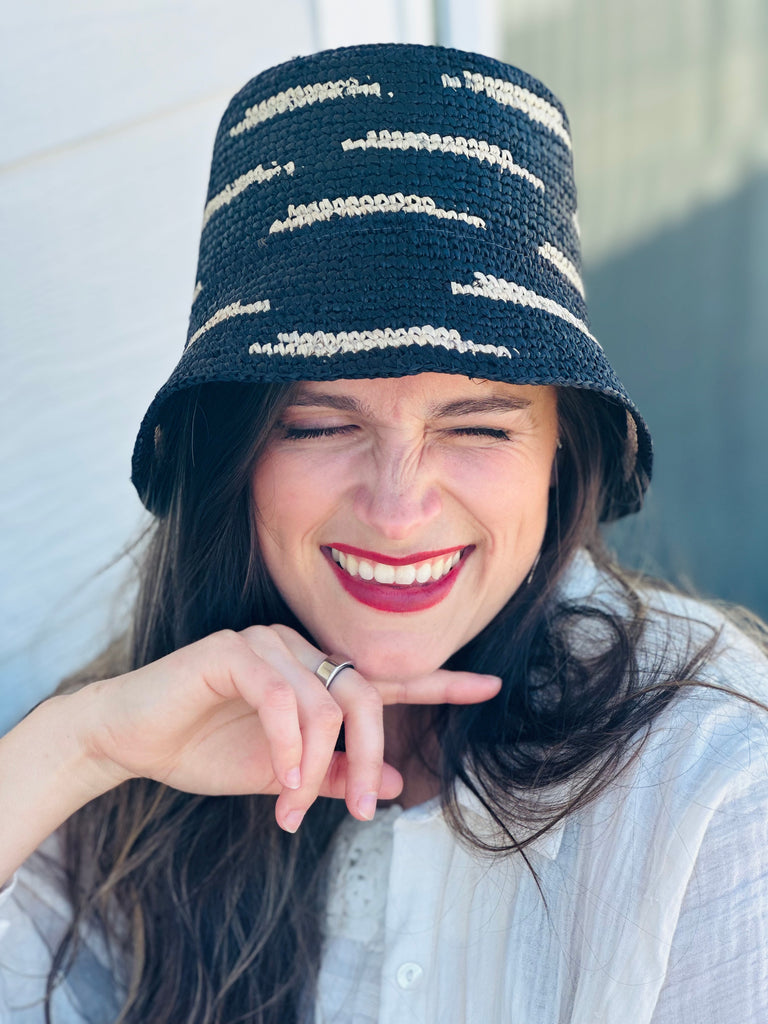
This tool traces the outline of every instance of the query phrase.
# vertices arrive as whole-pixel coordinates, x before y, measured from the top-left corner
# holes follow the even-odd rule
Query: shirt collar
[[[489,838],[503,839],[503,835],[478,797],[463,782],[457,782],[457,801],[463,812],[474,817],[479,827],[480,834],[483,834],[484,829]],[[553,861],[557,856],[562,842],[565,825],[563,818],[559,822],[542,835],[532,840],[525,848],[526,854],[538,854]],[[537,827],[521,824],[514,831],[515,840],[523,841],[534,835]],[[556,793],[553,787],[546,792],[549,797],[561,795],[560,789]]]
[[[456,794],[457,802],[463,814],[467,817],[474,832],[482,839],[486,839],[491,843],[501,841],[505,838],[485,807],[476,795],[461,781],[456,782]],[[525,848],[526,855],[538,855],[550,860],[556,859],[563,839],[565,821],[561,820],[544,834],[531,841]],[[437,796],[423,803],[405,810],[398,816],[403,825],[424,823],[438,819],[443,817],[441,798]],[[515,838],[522,841],[534,834],[535,829],[521,826],[515,830]]]

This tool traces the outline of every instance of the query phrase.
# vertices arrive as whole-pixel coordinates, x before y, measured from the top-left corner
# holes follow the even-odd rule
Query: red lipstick
[[[458,551],[463,550],[464,546],[460,545],[446,549],[415,553],[402,557],[393,557],[341,544],[334,543],[328,546],[340,551],[371,562],[399,566],[421,562],[451,555]]]
[[[440,579],[422,584],[403,585],[378,583],[351,576],[333,560],[329,547],[323,547],[322,551],[340,583],[347,593],[357,601],[378,611],[397,613],[422,611],[437,605],[450,593],[473,547],[467,548],[466,553],[452,570]],[[381,555],[350,547],[333,545],[337,550],[376,562],[393,565],[409,564],[451,554],[463,550],[462,546],[431,553],[421,553],[398,559],[385,558]]]

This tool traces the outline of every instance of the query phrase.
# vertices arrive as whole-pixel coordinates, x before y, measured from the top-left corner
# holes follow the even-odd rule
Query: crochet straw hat
[[[144,503],[158,512],[163,472],[159,443],[172,394],[206,382],[259,382],[396,377],[432,371],[524,384],[547,384],[587,389],[604,395],[614,411],[620,445],[607,483],[609,517],[637,510],[651,474],[651,443],[648,430],[591,332],[584,300],[569,124],[561,103],[538,81],[512,66],[478,55],[438,47],[380,44],[342,48],[292,60],[255,76],[229,103],[216,136],[187,344],[180,361],[152,403],[141,426],[133,456],[133,481]]]

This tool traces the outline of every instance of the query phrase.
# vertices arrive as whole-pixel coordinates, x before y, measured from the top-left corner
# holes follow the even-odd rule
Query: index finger
[[[493,698],[500,690],[502,681],[498,676],[486,675],[469,672],[440,669],[425,676],[403,681],[383,680],[373,682],[384,704],[470,704],[479,703]]]

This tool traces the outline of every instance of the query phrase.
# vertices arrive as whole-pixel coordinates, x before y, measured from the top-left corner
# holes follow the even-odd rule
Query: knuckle
[[[343,720],[343,714],[340,707],[332,700],[325,700],[318,703],[314,713],[314,717],[320,728],[324,730],[338,732],[341,727]]]
[[[392,703],[400,704],[401,703],[408,703],[408,686],[403,682],[398,682],[393,686],[392,699]]]
[[[383,706],[383,700],[378,690],[372,685],[368,683],[363,686],[355,697],[355,704],[362,710],[368,713],[381,713]]]
[[[249,644],[257,641],[259,637],[264,629],[264,627],[260,625],[252,625],[242,630],[239,635]]]
[[[282,640],[276,633],[272,627],[261,625],[255,625],[249,627],[242,631],[242,638],[246,640],[248,644],[254,648],[265,650],[271,650],[280,649],[285,646]]]
[[[234,653],[238,653],[246,646],[242,637],[236,631],[229,629],[224,629],[210,635],[203,641],[211,651],[214,657],[219,657],[226,658]]]
[[[296,708],[296,696],[292,686],[282,677],[276,674],[272,674],[265,681],[264,701],[272,709],[278,711],[290,711]]]
[[[297,638],[298,634],[291,628],[282,624],[276,623],[268,627],[271,632],[280,639],[284,646],[287,646],[288,642],[293,638]]]

